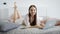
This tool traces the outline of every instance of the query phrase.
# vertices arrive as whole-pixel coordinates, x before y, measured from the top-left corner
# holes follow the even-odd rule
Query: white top
[[[26,26],[29,27],[30,27],[29,18],[28,14],[27,16],[26,14],[24,20]],[[43,17],[38,17],[37,15],[37,24],[38,26],[42,23],[39,21],[43,20]]]

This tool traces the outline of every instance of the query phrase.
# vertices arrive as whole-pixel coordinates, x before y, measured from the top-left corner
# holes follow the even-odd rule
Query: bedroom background
[[[60,19],[60,1],[59,3],[60,0],[15,0],[16,2],[16,3],[18,10],[22,16],[26,15],[28,13],[28,9],[31,4],[33,4],[37,6],[37,12],[38,16],[46,16],[54,18],[56,18]],[[0,18],[6,18],[10,17],[13,13],[14,11],[14,7],[13,9],[14,5],[14,0],[0,0]],[[6,5],[3,4],[5,1]]]

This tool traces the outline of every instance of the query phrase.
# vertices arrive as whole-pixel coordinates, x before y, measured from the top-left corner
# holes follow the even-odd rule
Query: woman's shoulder
[[[28,18],[28,14],[27,15],[26,13],[25,18]]]
[[[29,18],[27,13],[26,15],[24,15],[23,19],[24,17],[24,21],[25,20]]]
[[[37,15],[37,19],[40,19],[41,16]]]

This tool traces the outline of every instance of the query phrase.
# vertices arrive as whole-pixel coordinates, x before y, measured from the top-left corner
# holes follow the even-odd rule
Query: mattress
[[[60,26],[56,26],[52,28],[44,30],[43,29],[33,28],[21,29],[21,26],[13,30],[6,32],[0,32],[0,34],[60,34]]]

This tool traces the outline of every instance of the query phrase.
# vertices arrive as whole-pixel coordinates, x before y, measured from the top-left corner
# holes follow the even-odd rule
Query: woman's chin
[[[33,17],[35,14],[32,14]]]

